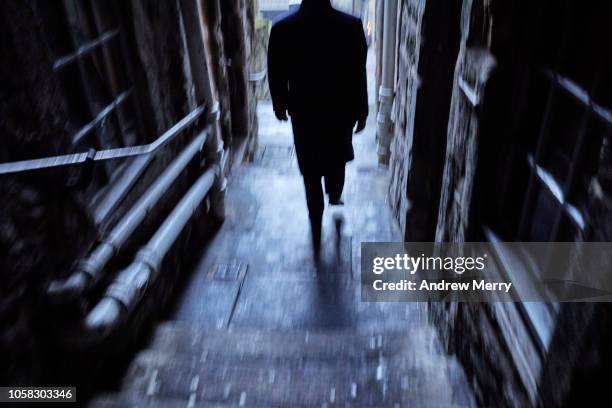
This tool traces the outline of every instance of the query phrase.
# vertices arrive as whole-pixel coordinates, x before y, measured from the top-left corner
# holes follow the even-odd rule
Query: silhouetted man
[[[321,179],[324,179],[325,189],[331,205],[342,205],[341,197],[344,184],[346,162],[354,159],[352,140],[353,128],[357,133],[364,129],[368,111],[366,69],[367,44],[360,19],[333,9],[329,0],[304,0],[298,10],[276,21],[271,30],[268,52],[268,78],[275,116],[282,121],[287,121],[287,113],[291,116],[298,166],[303,176],[311,226],[315,255],[319,252],[324,203]]]

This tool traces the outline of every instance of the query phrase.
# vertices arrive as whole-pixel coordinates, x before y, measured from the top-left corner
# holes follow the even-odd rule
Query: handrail
[[[203,131],[197,135],[165,169],[162,174],[158,177],[129,210],[117,223],[104,239],[88,256],[80,261],[75,271],[65,279],[61,279],[51,282],[47,291],[48,295],[55,301],[71,301],[87,290],[98,281],[104,268],[114,255],[120,251],[137,228],[192,160],[201,150],[208,137],[207,133]]]
[[[0,163],[0,175],[16,173],[40,169],[64,166],[83,163],[87,161],[103,161],[113,159],[132,157],[151,153],[157,150],[174,138],[186,128],[198,119],[206,110],[205,105],[200,105],[151,143],[148,144],[103,150],[99,150],[91,149],[87,152],[64,155],[28,160]]]

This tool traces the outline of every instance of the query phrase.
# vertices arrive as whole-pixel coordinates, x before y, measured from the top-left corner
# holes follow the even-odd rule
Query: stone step
[[[244,329],[234,330],[203,330],[176,322],[159,325],[149,348],[136,356],[126,374],[119,393],[96,398],[91,407],[140,406],[162,407],[171,406],[321,406],[338,404],[353,406],[422,406],[427,407],[474,406],[461,368],[456,359],[443,355],[432,327],[424,325],[401,331],[365,334],[345,330],[305,332],[273,332]]]
[[[352,356],[339,356],[335,358],[330,355],[305,355],[299,354],[294,356],[278,355],[272,356],[260,353],[234,353],[230,352],[216,353],[205,350],[201,353],[186,353],[176,354],[155,350],[145,350],[137,354],[131,365],[132,369],[141,369],[145,367],[163,367],[178,361],[194,366],[199,365],[205,365],[213,367],[238,366],[247,369],[266,367],[280,369],[298,370],[315,367],[330,370],[344,370],[348,367],[354,369],[364,366],[376,366],[381,361],[386,360],[386,356],[381,352],[370,352]],[[131,370],[126,375],[131,375]],[[394,358],[394,362],[400,359]]]
[[[432,326],[420,325],[401,331],[386,331],[363,334],[348,330],[324,331],[300,331],[274,332],[245,329],[231,330],[202,330],[178,323],[166,323],[159,326],[148,348],[174,354],[205,355],[231,355],[243,357],[265,356],[272,359],[277,358],[309,357],[323,359],[354,359],[378,356],[381,351],[388,357],[402,354],[411,355],[416,348],[428,354],[444,354]]]
[[[192,393],[196,393],[198,401],[232,403],[237,405],[241,399],[249,398],[249,405],[264,406],[273,406],[320,405],[330,399],[349,397],[351,383],[345,384],[350,378],[356,390],[359,388],[370,396],[376,395],[376,370],[374,366],[368,371],[364,366],[358,369],[348,366],[344,368],[338,367],[331,368],[318,364],[314,364],[300,368],[286,368],[267,364],[260,367],[225,364],[218,365],[207,363],[200,364],[178,359],[159,365],[139,366],[133,369],[122,388],[122,392],[136,393],[147,396],[160,396],[164,398],[185,399]]]
[[[443,374],[447,367],[442,366],[430,371],[414,366],[401,369],[385,361],[361,364],[349,363],[345,365],[316,361],[307,362],[301,367],[288,367],[267,363],[258,366],[250,364],[198,362],[179,358],[137,360],[122,387],[122,392],[164,399],[188,399],[193,393],[198,401],[209,403],[221,403],[238,404],[247,398],[250,406],[320,406],[325,403],[347,402],[359,405],[372,406],[390,405],[418,401],[437,401],[433,406],[450,405],[453,401],[453,386],[448,387],[449,378]],[[427,383],[422,383],[421,378],[427,378]]]

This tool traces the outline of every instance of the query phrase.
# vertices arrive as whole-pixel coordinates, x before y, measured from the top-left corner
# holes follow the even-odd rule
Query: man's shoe
[[[333,200],[330,197],[329,202],[329,204],[333,206],[343,206],[344,204],[343,200],[340,199],[340,198]]]

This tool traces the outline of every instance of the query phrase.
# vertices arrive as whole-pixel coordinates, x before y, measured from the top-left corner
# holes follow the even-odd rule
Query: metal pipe
[[[200,151],[207,137],[206,132],[200,132],[155,181],[123,218],[116,225],[101,244],[86,258],[81,261],[75,272],[65,279],[53,281],[50,285],[47,292],[50,297],[55,300],[70,300],[79,296],[99,279],[100,273],[113,256],[120,250],[140,224],[195,156]]]
[[[225,202],[227,182],[225,177],[226,171],[227,156],[223,147],[223,143],[217,135],[219,133],[213,132],[207,140],[205,146],[204,157],[209,166],[216,166],[218,169],[218,175],[213,185],[210,195],[211,214],[215,216],[219,220],[225,220]],[[218,127],[219,115],[219,105],[218,103],[213,106],[212,112],[215,116],[215,131]]]
[[[379,111],[377,116],[378,134],[378,151],[379,163],[384,164],[388,164],[389,158],[389,150],[391,142],[392,123],[390,118],[394,96],[396,40],[397,18],[397,13],[398,5],[397,0],[384,0],[384,21],[383,50],[382,63],[383,63],[381,84],[379,92]]]
[[[150,283],[154,282],[159,275],[162,261],[210,190],[216,178],[218,167],[208,170],[196,181],[162,224],[145,247],[141,248],[132,264],[120,272],[114,282],[110,285],[101,301],[90,311],[85,321],[85,329],[90,333],[104,337],[120,324],[134,309],[143,297]]]

